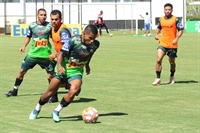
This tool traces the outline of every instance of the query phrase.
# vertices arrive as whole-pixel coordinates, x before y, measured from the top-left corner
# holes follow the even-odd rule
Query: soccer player
[[[63,108],[68,106],[73,100],[75,96],[79,91],[81,87],[82,83],[82,77],[84,68],[84,66],[86,70],[86,74],[90,74],[90,68],[89,64],[92,57],[94,53],[99,47],[100,43],[96,40],[95,39],[98,33],[97,27],[94,25],[88,25],[84,30],[82,36],[74,37],[73,38],[69,40],[69,42],[64,45],[58,54],[57,59],[57,69],[55,69],[55,73],[53,78],[52,78],[48,88],[46,92],[44,92],[42,96],[40,98],[38,103],[34,109],[29,116],[29,119],[36,119],[41,109],[41,108],[49,99],[52,96],[56,93],[58,89],[60,84],[63,82],[70,83],[70,87],[69,91],[62,99],[60,103],[55,109],[52,113],[53,120],[56,122],[60,122],[59,114],[60,112]],[[63,58],[67,58],[68,60],[67,61]],[[65,82],[67,78],[68,82]]]
[[[32,69],[37,63],[43,69],[45,68],[47,72],[48,73],[52,73],[53,75],[53,69],[50,69],[49,67],[50,61],[53,59],[48,57],[51,53],[51,49],[52,47],[49,41],[50,31],[51,33],[51,28],[52,28],[50,23],[46,21],[47,16],[46,15],[46,10],[44,9],[39,9],[37,13],[37,18],[39,19],[35,22],[32,22],[29,26],[29,30],[25,39],[24,44],[20,49],[20,52],[24,54],[26,46],[29,44],[30,40],[31,42],[31,47],[28,53],[24,59],[21,66],[21,69],[18,74],[15,81],[13,90],[10,91],[5,93],[5,94],[7,97],[12,96],[17,96],[19,87],[21,84],[23,80],[24,76],[29,69]],[[50,80],[50,77],[47,78]]]
[[[99,13],[97,19],[94,23],[99,29],[99,35],[102,36],[102,28],[105,27],[107,34],[111,34],[108,32],[108,29],[104,21],[103,20],[103,11],[100,11],[100,15]]]
[[[184,27],[181,22],[177,17],[172,15],[173,8],[172,4],[168,3],[164,5],[164,14],[166,15],[160,18],[156,32],[155,39],[158,40],[159,40],[159,45],[157,49],[157,54],[156,69],[156,73],[157,77],[153,83],[151,84],[154,85],[160,84],[161,80],[160,79],[162,67],[162,63],[163,57],[167,54],[169,58],[170,70],[171,73],[170,76],[169,84],[173,84],[175,83],[174,79],[174,75],[176,68],[175,59],[177,56],[178,41],[180,37],[181,37],[183,33]],[[162,30],[162,34],[160,38],[158,36],[161,30]],[[178,29],[178,34],[177,32]]]
[[[62,23],[62,15],[60,11],[58,10],[54,10],[52,11],[51,12],[50,16],[52,27],[51,36],[52,34],[52,40],[54,44],[54,49],[55,47],[56,54],[52,54],[52,58],[56,59],[55,58],[57,57],[57,53],[59,52],[63,45],[66,45],[64,44],[68,43],[70,37],[71,39],[71,34],[68,28],[65,24]],[[58,97],[56,92],[55,95],[54,94],[50,100],[49,98],[49,103],[59,102],[58,101]],[[54,63],[53,66],[57,65],[56,64],[56,62],[54,59]]]
[[[143,17],[141,14],[140,17],[144,19],[144,35],[145,37],[147,32],[149,37],[150,36],[151,36],[150,30],[151,24],[152,23],[151,19],[148,14],[148,12],[145,13],[147,14]]]

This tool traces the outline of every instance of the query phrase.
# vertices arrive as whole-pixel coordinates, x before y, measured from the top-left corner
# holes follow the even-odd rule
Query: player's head
[[[100,14],[103,14],[103,11],[101,9]]]
[[[62,22],[62,15],[60,11],[58,10],[52,10],[50,14],[51,23],[52,25],[55,29],[59,29],[59,28],[62,23],[61,20]]]
[[[173,5],[169,3],[166,3],[164,6],[164,13],[166,17],[171,17],[173,9]]]
[[[38,24],[44,24],[46,20],[47,16],[46,15],[46,10],[42,8],[38,10],[37,15],[38,20]]]
[[[146,12],[146,15],[148,15],[148,12]]]
[[[83,32],[82,37],[82,43],[86,45],[91,45],[94,41],[98,33],[97,27],[95,25],[91,24],[90,24],[86,26]]]

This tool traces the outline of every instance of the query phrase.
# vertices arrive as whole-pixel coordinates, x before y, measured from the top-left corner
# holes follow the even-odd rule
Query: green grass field
[[[24,38],[16,38],[0,35],[0,127],[0,132],[3,133],[200,133],[200,86],[199,82],[200,68],[200,34],[196,33],[184,33],[182,37],[179,41],[178,57],[176,61],[177,65],[175,76],[176,83],[172,85],[167,84],[169,77],[169,65],[167,55],[163,61],[163,68],[161,76],[161,85],[155,86],[151,85],[155,78],[155,68],[157,41],[152,37],[136,37],[129,35],[131,33],[123,34],[119,31],[115,31],[113,37],[109,37],[104,33],[103,37],[97,38],[101,42],[101,46],[94,56],[91,62],[91,75],[84,75],[83,80],[82,92],[79,96],[75,98],[72,104],[62,110],[60,114],[61,119],[61,123],[54,123],[51,116],[51,113],[59,103],[47,104],[42,108],[37,120],[29,120],[28,118],[30,113],[36,105],[42,93],[47,89],[48,85],[46,72],[37,66],[26,74],[23,82],[19,89],[19,93],[17,97],[7,97],[3,94],[12,89],[14,84],[15,79],[20,68],[21,63],[28,51],[28,46],[25,54],[20,55],[19,49],[23,44]],[[81,118],[81,114],[84,109],[90,106],[95,107],[99,113],[99,118],[97,124],[85,124]],[[59,89],[59,101],[67,91],[63,88]]]

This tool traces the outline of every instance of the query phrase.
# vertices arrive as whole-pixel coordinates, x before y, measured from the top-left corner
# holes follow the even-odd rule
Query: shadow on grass
[[[65,117],[61,117],[61,119],[65,119],[61,121],[82,121],[82,116],[80,115],[76,115],[78,116],[71,116]],[[110,112],[112,113],[99,114],[99,117],[110,116],[118,116],[129,115],[127,113],[119,112]],[[99,123],[101,123],[100,121]]]
[[[193,80],[189,80],[187,81],[175,81],[175,84],[185,84],[198,83],[198,81]],[[168,85],[166,84],[171,85],[168,83],[162,83],[159,85]]]
[[[75,116],[61,117],[60,116],[61,121],[83,121],[82,118],[82,116],[81,115],[77,115]],[[119,112],[110,112],[112,113],[99,114],[99,117],[112,116],[120,116],[129,115],[127,113]],[[38,119],[44,118],[47,119],[52,119],[52,117],[38,117]],[[97,121],[96,124],[100,123],[102,122]]]

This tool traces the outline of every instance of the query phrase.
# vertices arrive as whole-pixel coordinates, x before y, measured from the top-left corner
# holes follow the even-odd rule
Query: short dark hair
[[[91,24],[90,24],[86,26],[84,30],[84,32],[89,33],[91,32],[92,33],[95,35],[99,34],[98,33],[97,27],[95,25]]]
[[[55,15],[58,14],[60,19],[62,16],[60,11],[58,10],[52,10],[51,13],[51,15]]]
[[[164,8],[168,6],[172,7],[170,8],[173,9],[173,5],[170,3],[166,3],[164,6]]]
[[[45,11],[45,12],[47,11],[43,8],[39,8],[41,9],[38,9],[37,13],[39,13],[41,11]]]
[[[146,15],[148,15],[148,12],[146,12]]]

